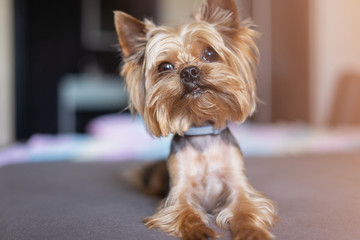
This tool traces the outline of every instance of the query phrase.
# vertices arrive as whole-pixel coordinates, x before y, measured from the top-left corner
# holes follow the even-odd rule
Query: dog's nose
[[[192,82],[199,79],[200,71],[198,67],[194,66],[190,66],[190,67],[185,68],[181,71],[180,76],[183,79],[187,82]]]

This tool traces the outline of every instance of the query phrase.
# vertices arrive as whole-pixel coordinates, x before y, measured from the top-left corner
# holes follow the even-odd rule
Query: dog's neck
[[[171,153],[175,153],[181,151],[186,147],[190,147],[201,153],[202,153],[207,149],[212,148],[216,148],[220,146],[220,143],[224,143],[226,145],[230,145],[239,148],[236,140],[226,125],[224,128],[218,129],[214,129],[213,125],[209,125],[212,130],[203,131],[203,129],[197,130],[196,134],[188,135],[184,134],[183,136],[175,134],[172,140],[171,149]],[[208,125],[204,125],[200,127],[191,127],[196,129],[198,128],[202,128]]]
[[[190,127],[187,131],[184,132],[184,136],[194,136],[211,135],[218,135],[224,130],[228,127],[227,126],[226,124],[223,128],[218,129],[214,128],[214,125],[208,124],[210,125],[198,126],[194,126]]]

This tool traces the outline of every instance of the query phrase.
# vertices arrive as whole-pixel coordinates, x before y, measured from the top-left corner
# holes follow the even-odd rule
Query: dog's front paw
[[[216,233],[212,229],[208,228],[200,215],[192,208],[188,206],[180,205],[178,206],[167,207],[160,210],[154,215],[152,217],[146,218],[143,221],[148,228],[151,229],[157,228],[169,234],[180,238],[186,240],[201,240],[216,239]]]
[[[202,225],[194,226],[188,229],[185,229],[187,228],[181,230],[182,239],[185,240],[212,240],[216,239],[216,235],[214,231],[206,226],[205,224]]]
[[[253,227],[243,227],[245,228],[241,228],[235,233],[233,233],[233,240],[271,240],[273,239],[273,235],[267,230]]]

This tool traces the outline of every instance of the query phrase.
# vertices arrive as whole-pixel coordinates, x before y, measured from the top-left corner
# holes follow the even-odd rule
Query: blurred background
[[[119,138],[128,135],[128,112],[123,112],[124,118],[116,119],[127,104],[127,97],[122,80],[118,74],[121,57],[117,50],[117,41],[113,23],[113,10],[122,10],[140,19],[150,18],[159,24],[172,24],[188,22],[199,4],[197,0],[74,0],[52,1],[28,0],[0,0],[0,144],[4,158],[15,159],[36,152],[31,146],[52,141],[73,132],[77,143],[90,135],[92,140],[100,134],[112,132],[112,142],[115,135]],[[286,149],[290,147],[284,143],[291,137],[298,136],[295,148],[328,149],[339,148],[349,150],[359,149],[360,141],[357,129],[360,124],[360,35],[358,24],[360,20],[360,0],[237,0],[242,18],[252,17],[261,36],[258,40],[261,56],[258,72],[258,96],[262,102],[247,128],[240,130],[242,135],[250,129],[261,134],[254,141],[265,138],[264,147],[268,150],[275,147],[266,143],[278,139],[278,145]],[[65,152],[64,148],[57,148],[58,152]],[[255,136],[250,132],[247,139]],[[108,149],[104,142],[102,150]],[[253,153],[265,154],[259,150]],[[66,140],[73,144],[71,137]],[[330,144],[324,146],[324,140]],[[87,155],[93,154],[88,150]]]

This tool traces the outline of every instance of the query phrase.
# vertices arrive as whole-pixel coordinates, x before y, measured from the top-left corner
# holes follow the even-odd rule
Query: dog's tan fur
[[[219,129],[225,126],[228,121],[242,123],[256,108],[255,67],[258,57],[258,51],[254,41],[257,34],[252,28],[249,21],[240,21],[233,0],[204,0],[202,5],[193,22],[173,28],[162,26],[156,26],[153,22],[146,20],[142,22],[122,12],[115,11],[115,24],[124,59],[124,65],[121,72],[126,80],[130,97],[130,108],[134,114],[138,113],[144,118],[148,131],[155,136],[166,136],[171,133],[176,134],[168,162],[168,168],[170,179],[170,192],[154,216],[144,219],[149,228],[158,228],[172,235],[188,239],[196,239],[215,238],[215,232],[208,227],[207,213],[215,215],[217,226],[225,228],[230,227],[234,239],[242,240],[249,239],[267,240],[272,238],[269,228],[275,223],[276,217],[273,203],[252,187],[245,176],[241,151],[228,129],[217,136],[182,137],[184,132],[192,126],[200,126],[210,123]],[[181,75],[183,69],[194,67],[199,70],[199,77],[193,82],[200,93],[188,91]],[[208,48],[216,53],[216,59],[208,62],[203,56]],[[159,66],[165,62],[174,67],[168,71],[160,71]]]

